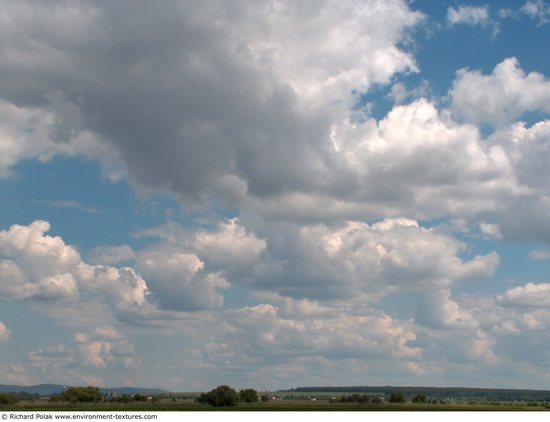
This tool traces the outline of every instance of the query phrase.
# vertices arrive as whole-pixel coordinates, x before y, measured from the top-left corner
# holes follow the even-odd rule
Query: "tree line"
[[[237,391],[227,385],[221,385],[206,393],[202,393],[195,401],[198,403],[208,404],[214,406],[234,406],[241,402],[248,403],[252,403],[260,401],[268,401],[269,397],[266,395],[259,396],[256,390],[251,388],[241,389],[237,394]]]
[[[33,400],[40,398],[38,394],[33,394],[23,391],[17,393],[0,393],[0,405],[9,405],[14,404],[20,401]]]

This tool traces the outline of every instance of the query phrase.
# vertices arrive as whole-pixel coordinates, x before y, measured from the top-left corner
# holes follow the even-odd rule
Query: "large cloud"
[[[332,164],[322,179],[318,180],[319,188],[311,191],[296,190],[266,199],[254,201],[253,205],[261,215],[271,219],[279,219],[313,221],[337,219],[360,219],[372,220],[390,216],[397,217],[404,215],[422,219],[453,215],[474,215],[479,212],[496,210],[503,198],[514,198],[519,192],[510,158],[500,143],[487,144],[483,142],[477,128],[472,125],[455,123],[446,112],[440,112],[434,103],[421,99],[410,104],[395,107],[380,122],[370,119],[361,124],[353,124],[334,127],[331,137],[333,148],[329,155]]]
[[[376,370],[364,368],[367,362],[377,362],[372,368],[382,364],[389,355],[399,368],[415,362],[420,356],[417,349],[406,344],[416,338],[410,327],[382,313],[366,309],[354,309],[348,308],[334,309],[334,313],[320,318],[313,316],[298,318],[294,315],[284,315],[278,307],[265,303],[251,307],[246,307],[226,312],[223,316],[224,320],[204,340],[204,345],[198,350],[188,353],[189,357],[193,356],[194,366],[201,368],[202,379],[209,380],[215,374],[218,380],[229,380],[242,385],[248,379],[273,387],[281,384],[313,382],[316,371],[311,371],[313,366],[323,373],[319,378],[328,377],[344,382],[341,375],[351,376],[361,366],[363,378],[367,373],[370,378]]]
[[[467,246],[453,238],[430,229],[420,227],[416,221],[404,219],[387,219],[371,225],[359,222],[348,222],[340,227],[334,228],[322,225],[297,228],[293,225],[274,224],[266,236],[268,257],[261,263],[256,265],[250,287],[273,290],[290,297],[330,300],[339,299],[350,299],[375,301],[396,291],[418,292],[451,288],[457,281],[473,277],[486,277],[492,275],[499,263],[499,257],[495,252],[465,260],[460,257]]]
[[[487,140],[489,144],[497,145],[505,151],[513,171],[517,186],[513,194],[503,197],[497,210],[493,211],[488,218],[499,224],[501,234],[508,239],[526,241],[550,241],[550,233],[545,222],[550,214],[550,192],[549,188],[550,172],[545,163],[550,157],[549,141],[550,137],[550,120],[542,120],[530,126],[520,122],[494,132]]]
[[[354,89],[363,92],[374,84],[387,84],[395,73],[416,70],[414,58],[396,45],[406,39],[406,30],[421,21],[421,14],[410,11],[404,1],[370,1],[363,5],[333,2],[314,2],[298,5],[284,3],[212,2],[206,3],[168,2],[161,9],[146,2],[89,3],[82,0],[64,7],[30,7],[25,2],[5,3],[1,33],[0,89],[7,106],[49,115],[49,137],[59,145],[70,144],[83,133],[93,133],[115,152],[101,151],[93,139],[84,139],[79,145],[80,152],[109,162],[118,157],[129,171],[131,179],[142,188],[169,189],[185,197],[199,198],[213,194],[230,201],[240,199],[245,193],[261,196],[299,187],[306,189],[322,174],[324,161],[320,150],[329,140],[330,124],[348,119],[349,107],[359,98],[350,94]],[[4,173],[19,159],[39,154],[30,152],[7,158]],[[41,148],[43,139],[34,139],[26,149]]]
[[[217,198],[227,205],[256,210],[265,218],[308,221],[351,220],[374,221],[388,216],[426,219],[494,211],[504,203],[512,208],[520,192],[512,159],[499,143],[485,143],[474,124],[490,123],[503,129],[526,112],[549,112],[548,82],[540,72],[525,73],[513,57],[502,61],[489,76],[477,71],[461,70],[450,92],[452,116],[425,99],[394,108],[381,122],[360,113],[361,95],[376,85],[390,84],[395,74],[418,71],[413,58],[402,46],[407,42],[407,31],[422,22],[422,15],[409,9],[405,1],[371,1],[361,4],[325,1],[308,4],[227,2],[194,3],[170,1],[160,9],[145,2],[90,3],[83,1],[60,7],[30,7],[24,2],[6,3],[0,35],[0,83],[2,124],[0,176],[9,174],[12,165],[25,158],[46,159],[56,154],[80,154],[99,159],[109,177],[128,177],[135,188],[145,191],[172,191],[190,208]],[[481,9],[458,8],[452,16],[482,16]],[[530,158],[538,151],[529,149],[518,153]],[[540,199],[534,194],[533,208]]]

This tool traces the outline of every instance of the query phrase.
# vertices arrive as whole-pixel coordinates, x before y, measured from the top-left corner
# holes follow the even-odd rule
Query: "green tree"
[[[12,393],[0,393],[0,404],[3,405],[11,405],[16,403],[20,400],[19,399],[16,394]]]
[[[133,401],[147,401],[147,396],[142,394],[136,393],[138,394],[134,394],[132,398],[133,398]]]
[[[390,403],[405,403],[406,401],[405,396],[400,392],[395,392],[390,395],[389,400]]]
[[[197,398],[197,402],[202,403],[209,404],[213,406],[232,406],[236,405],[239,397],[235,390],[226,385],[221,385],[207,393],[203,393]]]
[[[426,395],[422,394],[419,394],[415,396],[412,401],[414,403],[427,403],[427,399]]]
[[[256,402],[259,400],[258,396],[257,391],[251,388],[247,389],[241,389],[239,392],[239,396],[240,400],[245,401],[243,402],[250,403]]]
[[[100,391],[97,387],[87,386],[89,387],[72,387],[56,396],[51,397],[53,401],[67,401],[72,403],[83,402],[97,402],[102,400],[103,396]]]

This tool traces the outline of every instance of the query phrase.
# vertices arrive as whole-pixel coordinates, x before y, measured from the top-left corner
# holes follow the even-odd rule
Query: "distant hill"
[[[506,401],[539,401],[550,402],[550,391],[546,390],[514,389],[478,388],[448,387],[407,387],[385,386],[329,386],[325,387],[298,387],[287,391],[291,392],[304,393],[304,392],[317,393],[331,392],[338,393],[354,393],[391,395],[392,393],[399,392],[410,398],[418,394],[423,394],[432,399],[443,400],[447,399],[462,400]]]
[[[37,394],[41,396],[47,396],[60,393],[64,387],[70,388],[70,386],[59,385],[55,384],[43,384],[30,386],[8,385],[0,384],[0,393],[14,392],[17,393],[23,391],[33,394]],[[157,394],[170,393],[166,390],[154,388],[132,387],[118,387],[116,388],[100,388],[101,393],[105,393],[111,391],[121,394]]]

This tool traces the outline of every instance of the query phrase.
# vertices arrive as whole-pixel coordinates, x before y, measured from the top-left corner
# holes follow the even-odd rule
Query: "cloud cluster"
[[[99,299],[103,306],[107,305],[119,318],[132,320],[171,319],[175,315],[162,311],[194,311],[208,309],[219,309],[223,304],[223,297],[218,290],[230,287],[226,277],[237,279],[245,276],[259,259],[266,242],[250,234],[235,220],[227,220],[212,231],[187,232],[178,226],[180,233],[172,243],[166,241],[153,244],[136,252],[127,246],[96,248],[92,253],[92,261],[115,263],[130,261],[136,268],[125,266],[117,267],[103,263],[91,264],[83,261],[78,251],[72,246],[65,244],[62,238],[49,236],[50,224],[44,221],[35,221],[27,226],[13,225],[7,230],[0,231],[0,291],[4,299],[16,300],[31,299],[42,301],[60,301],[70,304]]]
[[[455,283],[461,280],[474,277],[487,277],[493,274],[499,262],[499,257],[495,252],[482,256],[475,256],[468,260],[459,258],[467,246],[449,236],[419,226],[416,221],[404,219],[387,219],[371,225],[359,222],[350,222],[336,228],[319,225],[297,228],[293,226],[275,225],[267,239],[267,259],[256,266],[250,286],[266,290],[274,290],[280,294],[296,298],[361,300],[376,301],[394,292],[417,292],[450,288]]]
[[[147,313],[156,307],[150,296],[146,282],[130,267],[117,268],[105,265],[90,265],[82,260],[77,250],[72,246],[66,245],[62,238],[45,235],[50,228],[49,222],[36,221],[27,226],[13,225],[7,230],[0,231],[0,289],[4,300],[15,300],[32,299],[40,301],[61,301],[68,305],[99,297],[109,305],[116,313],[127,312]]]
[[[487,240],[550,240],[548,222],[550,205],[550,120],[527,124],[517,120],[550,113],[550,82],[541,72],[525,72],[516,58],[506,58],[487,75],[476,69],[460,69],[445,99],[430,98],[427,82],[412,91],[395,77],[420,70],[411,52],[410,34],[425,18],[404,1],[325,2],[168,1],[160,8],[145,0],[98,3],[84,0],[52,5],[26,1],[4,2],[0,23],[0,178],[11,177],[17,162],[78,155],[97,160],[110,180],[126,179],[140,194],[171,192],[190,211],[202,206],[238,208],[240,217],[190,229],[172,222],[135,233],[146,240],[138,250],[126,245],[96,247],[84,260],[76,248],[49,234],[50,224],[42,220],[0,231],[0,294],[4,300],[19,300],[41,306],[62,302],[58,315],[75,329],[74,346],[56,345],[28,353],[28,372],[15,365],[0,366],[7,377],[33,380],[46,367],[41,381],[61,375],[83,382],[82,367],[103,374],[89,383],[103,382],[111,369],[130,368],[144,372],[132,343],[118,325],[139,331],[146,323],[164,329],[170,334],[185,332],[187,367],[231,375],[264,377],[257,368],[269,367],[282,377],[315,381],[313,367],[321,368],[334,379],[348,382],[355,367],[373,376],[406,373],[418,379],[471,369],[478,361],[495,370],[521,357],[517,344],[528,344],[533,356],[543,362],[548,353],[533,351],[549,338],[548,283],[528,284],[490,296],[454,295],[456,283],[493,277],[501,259],[496,252],[473,253],[455,231],[473,228]],[[486,7],[459,6],[447,8],[447,23],[497,28]],[[390,87],[394,105],[382,119],[372,117],[363,97],[377,87]],[[396,294],[405,294],[415,301],[402,321],[374,308]],[[245,291],[255,297],[255,305],[226,309],[224,294]],[[545,3],[528,0],[521,12],[545,24]],[[8,340],[11,332],[0,322],[0,343]],[[547,259],[547,250],[532,251],[531,259]],[[454,219],[454,223],[434,227],[433,219]],[[77,201],[48,204],[83,208]]]
[[[406,38],[406,31],[421,21],[421,14],[411,11],[403,1],[373,1],[361,6],[347,3],[327,2],[297,6],[285,3],[263,4],[213,2],[208,4],[169,2],[160,11],[147,2],[110,4],[76,3],[67,8],[28,7],[22,2],[6,5],[1,37],[3,44],[0,71],[5,105],[24,113],[44,113],[49,117],[42,136],[22,144],[25,132],[17,129],[6,149],[11,153],[13,145],[22,145],[29,153],[6,159],[5,171],[19,159],[41,156],[31,150],[53,144],[50,156],[63,147],[99,159],[106,166],[117,160],[128,173],[135,186],[144,189],[167,189],[193,201],[212,194],[232,203],[247,194],[262,196],[311,184],[311,177],[321,175],[324,160],[320,151],[329,140],[330,122],[347,120],[348,109],[357,99],[351,91],[365,92],[374,84],[387,84],[395,73],[416,70],[413,57],[397,45]],[[135,31],[136,25],[147,30]]]
[[[132,345],[122,333],[113,326],[99,326],[86,333],[78,332],[74,335],[73,343],[68,345],[64,343],[56,344],[30,351],[27,355],[24,366],[18,373],[13,373],[13,368],[6,368],[6,372],[14,377],[14,383],[20,383],[25,379],[27,383],[48,382],[57,383],[61,380],[70,385],[88,385],[107,386],[111,382],[115,382],[115,378],[120,376],[120,372],[128,369],[137,370],[140,366],[140,361]],[[94,374],[90,373],[92,368]]]
[[[548,81],[538,72],[525,73],[515,58],[504,59],[489,76],[475,70],[460,70],[449,93],[451,113],[425,98],[397,105],[379,122],[361,110],[361,95],[377,85],[388,85],[396,75],[419,70],[412,56],[405,48],[409,30],[422,23],[423,16],[401,1],[381,2],[372,0],[363,5],[333,2],[313,3],[307,7],[284,3],[260,4],[212,2],[207,4],[170,2],[159,11],[146,2],[97,5],[83,1],[64,8],[25,7],[24,1],[8,5],[0,38],[4,46],[0,69],[5,115],[2,126],[6,134],[3,174],[8,175],[13,164],[25,158],[45,159],[56,154],[81,154],[99,160],[109,178],[125,177],[141,192],[170,191],[190,209],[220,199],[224,205],[255,211],[265,218],[306,222],[354,220],[372,221],[388,217],[426,219],[480,214],[497,210],[503,202],[513,206],[518,197],[517,172],[511,162],[535,156],[532,148],[512,153],[502,148],[507,139],[492,143],[484,142],[476,125],[488,123],[504,130],[525,113],[549,111]],[[449,8],[451,22],[484,22],[489,8]],[[394,98],[403,97],[397,82]],[[148,29],[136,35],[135,26]],[[532,202],[537,207],[537,193]]]

